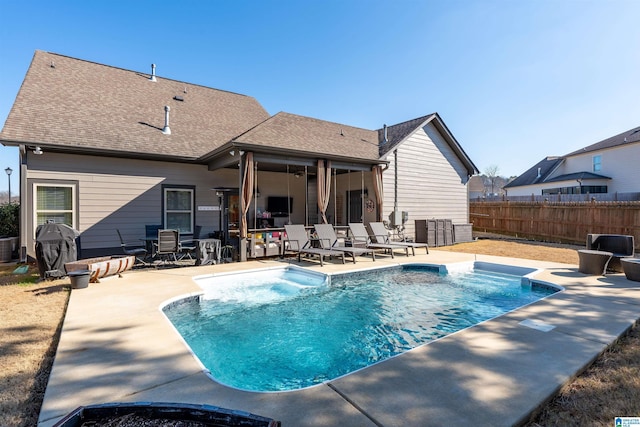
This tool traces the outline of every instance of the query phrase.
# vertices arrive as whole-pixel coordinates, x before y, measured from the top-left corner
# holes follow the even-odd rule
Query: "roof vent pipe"
[[[156,82],[156,72],[155,74],[156,65],[154,64],[152,64],[151,67],[152,70],[150,79],[149,80],[153,82]]]
[[[539,179],[541,176],[541,167],[538,167],[537,175],[537,179]]]
[[[162,133],[168,135],[172,134],[171,133],[171,130],[169,126],[169,115],[170,109],[169,105],[164,107],[165,111],[165,124],[163,130],[162,128]]]
[[[383,126],[383,132],[384,136],[383,137],[383,142],[381,143],[385,144],[388,143],[387,126],[385,123]]]

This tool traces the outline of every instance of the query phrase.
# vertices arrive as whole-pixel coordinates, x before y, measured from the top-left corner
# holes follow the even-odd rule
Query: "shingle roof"
[[[503,187],[504,188],[509,188],[535,184],[545,182],[546,178],[551,174],[564,159],[561,157],[546,157],[531,168]],[[541,173],[537,173],[539,169]]]
[[[578,172],[559,176],[547,179],[550,175],[563,160],[567,157],[628,144],[640,142],[640,127],[635,128],[580,149],[560,157],[548,157],[532,167],[504,187],[506,188],[530,185],[545,182],[549,182],[582,179],[611,179],[611,178],[589,172]],[[538,179],[538,168],[541,168],[541,177]]]
[[[22,143],[52,148],[72,148],[78,151],[87,150],[145,156],[168,156],[179,159],[193,160],[213,150],[270,116],[263,107],[252,97],[159,77],[156,82],[151,82],[148,74],[113,67],[37,50],[2,132],[0,138],[6,145]],[[164,105],[170,106],[170,121],[171,135],[164,135],[161,131],[164,125]],[[173,97],[182,97],[182,102]]]
[[[378,138],[380,145],[380,156],[383,157],[401,143],[412,133],[427,122],[433,123],[466,168],[468,177],[480,172],[437,113],[433,113],[427,115],[387,127],[387,142],[384,141],[384,128],[378,130]]]
[[[374,131],[297,115],[284,112],[280,112],[267,120],[234,139],[234,143],[257,147],[269,148],[274,147],[304,154],[310,154],[317,156],[339,157],[371,161],[378,161],[378,133]]]
[[[389,126],[387,126],[387,143],[384,142],[384,128],[378,130],[378,137],[380,144],[380,156],[383,156],[390,151],[401,142],[427,120],[435,116],[435,114],[431,114],[417,118],[397,124]]]
[[[369,130],[282,112],[270,117],[261,105],[252,97],[160,77],[153,83],[148,74],[114,67],[42,51],[36,51],[29,69],[0,135],[0,142],[6,145],[26,144],[54,151],[71,151],[133,157],[169,159],[183,161],[209,162],[231,145],[245,145],[266,151],[281,150],[288,153],[338,158],[357,162],[378,163],[381,157],[426,122],[432,120],[463,162],[471,175],[478,171],[436,113],[387,127],[389,141],[380,148],[384,130]],[[162,134],[166,106],[170,107],[170,135]]]
[[[567,157],[580,154],[614,147],[626,144],[640,142],[640,127],[637,127],[624,132],[601,141],[570,153],[563,157]]]
[[[578,172],[556,176],[544,182],[570,181],[583,180],[608,179],[612,179],[606,176],[597,174],[590,172]]]

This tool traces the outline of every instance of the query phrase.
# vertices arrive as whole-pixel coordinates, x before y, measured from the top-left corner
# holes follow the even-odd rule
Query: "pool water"
[[[164,312],[201,362],[216,381],[240,389],[256,391],[278,391],[300,389],[330,380],[402,353],[416,347],[540,299],[556,291],[548,287],[522,284],[522,276],[478,270],[443,275],[431,268],[415,265],[374,270],[366,273],[334,275],[330,281],[320,278],[290,280],[286,273],[264,272],[261,279],[253,276],[237,286],[228,280],[212,281],[201,298],[189,298],[165,307]]]

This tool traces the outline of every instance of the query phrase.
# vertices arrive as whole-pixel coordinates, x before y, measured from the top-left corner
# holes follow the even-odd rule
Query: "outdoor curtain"
[[[253,158],[253,152],[246,152],[245,159],[244,171],[242,182],[241,211],[242,212],[240,222],[240,238],[247,238],[247,212],[253,196],[254,173]]]
[[[377,213],[376,214],[377,221],[382,221],[383,201],[383,189],[382,172],[382,168],[379,164],[372,167],[373,179],[373,184],[376,200]]]
[[[326,215],[326,210],[327,210],[330,198],[331,178],[331,162],[327,161],[326,170],[325,168],[323,160],[318,160],[317,173],[317,184],[318,188],[317,195],[317,203],[322,216],[323,223],[328,223]]]

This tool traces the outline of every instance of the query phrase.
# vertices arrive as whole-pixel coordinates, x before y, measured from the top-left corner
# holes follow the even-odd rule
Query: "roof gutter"
[[[389,165],[388,161],[377,159],[366,159],[355,157],[340,156],[323,153],[310,153],[305,151],[301,151],[272,147],[268,147],[261,145],[250,144],[234,142],[230,142],[222,146],[218,149],[205,156],[199,158],[196,160],[207,162],[221,156],[226,155],[232,150],[237,150],[250,151],[258,153],[268,153],[274,155],[280,155],[284,157],[288,156],[302,158],[319,158],[334,161],[369,165],[376,164],[382,164]]]
[[[1,143],[6,146],[24,147],[28,150],[33,150],[38,146],[43,153],[60,153],[81,155],[104,156],[120,158],[133,158],[143,160],[152,160],[172,162],[203,164],[198,159],[191,157],[161,154],[145,153],[114,150],[107,150],[103,149],[74,146],[52,145],[44,143],[18,141],[0,140]]]

